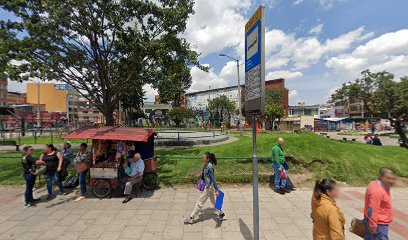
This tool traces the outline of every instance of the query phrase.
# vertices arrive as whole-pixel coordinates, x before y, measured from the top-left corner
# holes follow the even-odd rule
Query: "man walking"
[[[286,188],[286,181],[287,175],[286,171],[284,167],[285,162],[285,158],[283,150],[284,140],[283,138],[278,138],[278,141],[276,142],[272,148],[272,158],[273,160],[272,165],[275,173],[275,177],[274,181],[275,185],[275,191],[281,194],[283,194],[287,192],[291,192]]]
[[[144,162],[141,158],[141,156],[139,153],[135,153],[133,157],[127,161],[124,162],[124,168],[125,172],[129,177],[128,181],[126,182],[125,187],[124,193],[126,197],[125,198],[122,202],[122,203],[126,203],[130,201],[132,199],[131,194],[133,186],[134,185],[142,181],[143,177],[144,168],[145,168]]]
[[[364,216],[365,228],[365,233],[364,240],[388,240],[389,225],[393,219],[391,199],[390,188],[395,185],[396,181],[396,177],[391,169],[384,167],[380,169],[379,175],[380,174],[379,178],[369,184],[366,191],[365,198]]]

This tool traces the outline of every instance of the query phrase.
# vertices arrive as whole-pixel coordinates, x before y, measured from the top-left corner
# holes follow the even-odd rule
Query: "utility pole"
[[[40,83],[38,80],[37,85],[37,126],[40,127],[41,125],[41,117],[40,113],[41,115],[40,104]]]
[[[239,125],[240,133],[241,137],[243,135],[242,120],[242,114],[241,97],[241,90],[240,77],[239,68],[240,64],[239,63],[239,59],[234,58],[225,54],[221,54],[223,53],[219,54],[220,57],[225,57],[230,58],[230,59],[235,61],[237,65],[237,79],[238,83],[237,87],[238,93],[238,98],[239,116]]]

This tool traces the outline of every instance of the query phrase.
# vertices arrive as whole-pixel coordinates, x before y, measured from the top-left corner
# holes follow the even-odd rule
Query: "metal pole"
[[[236,60],[237,65],[237,69],[238,85],[238,99],[239,115],[239,125],[240,133],[241,137],[243,135],[242,122],[242,114],[241,97],[241,86],[240,81],[239,64],[239,60]]]
[[[252,128],[253,140],[253,221],[254,227],[253,225],[254,233],[254,240],[259,240],[259,210],[258,189],[258,159],[257,155],[256,136],[256,116],[254,113],[253,118],[253,124]]]
[[[38,82],[37,85],[37,127],[40,127],[41,123],[40,110],[40,82]]]
[[[66,114],[68,129],[69,127],[70,120],[69,111],[70,93],[68,88],[67,90],[66,101]]]

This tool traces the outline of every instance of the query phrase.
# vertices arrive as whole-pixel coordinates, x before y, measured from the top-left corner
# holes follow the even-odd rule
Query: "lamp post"
[[[237,66],[237,71],[238,87],[237,85],[238,93],[238,98],[239,116],[239,125],[240,133],[241,137],[243,135],[242,122],[242,115],[241,98],[241,90],[240,77],[239,68],[240,64],[239,63],[239,59],[234,58],[228,55],[222,53],[218,55],[221,57],[226,57],[231,59],[232,60],[236,62]]]

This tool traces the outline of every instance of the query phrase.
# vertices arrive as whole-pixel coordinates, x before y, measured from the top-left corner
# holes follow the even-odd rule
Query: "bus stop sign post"
[[[254,233],[253,231],[254,240],[259,240],[259,210],[258,187],[258,162],[256,140],[256,116],[262,114],[264,111],[265,97],[265,14],[264,7],[260,6],[246,24],[245,27],[245,88],[246,92],[245,97],[245,110],[247,114],[252,116],[253,153],[253,221],[254,227],[253,225]]]

